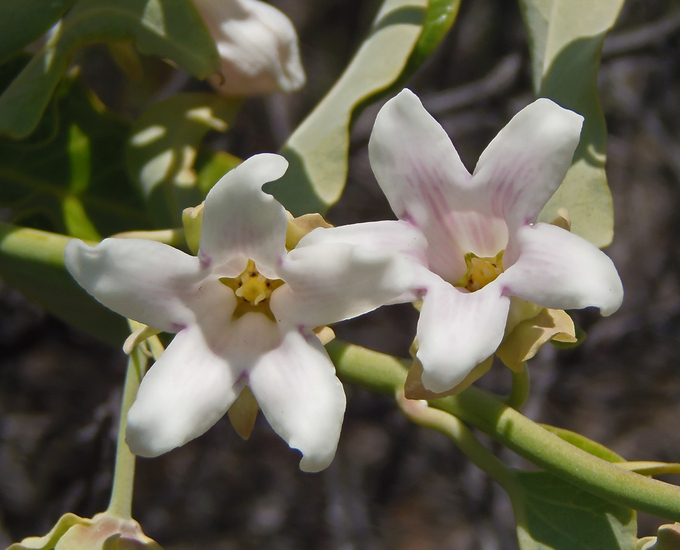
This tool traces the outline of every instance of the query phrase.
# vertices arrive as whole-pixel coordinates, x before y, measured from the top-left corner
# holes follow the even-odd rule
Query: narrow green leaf
[[[197,205],[203,200],[207,191],[205,176],[202,182],[194,167],[202,139],[210,130],[224,132],[230,125],[241,104],[240,100],[226,99],[216,94],[204,93],[186,93],[175,95],[154,105],[141,116],[133,126],[126,148],[126,160],[128,172],[147,200],[151,217],[158,227],[176,227],[181,225],[181,216],[184,208]]]
[[[32,0],[29,8],[25,0],[1,0],[0,5],[0,50],[0,64],[5,62],[11,56],[39,38],[51,28],[75,2],[75,0]]]
[[[615,23],[624,0],[604,0],[595,3],[584,0],[520,0],[524,21],[528,32],[531,51],[534,88],[538,96],[551,98],[558,103],[583,115],[585,122],[580,142],[572,166],[561,186],[539,216],[539,220],[547,222],[555,218],[560,207],[568,209],[572,222],[572,231],[601,247],[610,244],[613,237],[613,207],[605,172],[606,148],[606,127],[597,92],[597,73],[600,62],[600,53],[605,36]]]
[[[281,154],[289,160],[290,166],[283,178],[266,187],[295,216],[311,212],[323,212],[339,199],[347,179],[350,123],[354,109],[360,104],[392,85],[402,73],[421,34],[428,5],[427,0],[385,0],[366,39],[340,78],[323,99],[296,130],[281,150]]]
[[[0,132],[15,138],[24,138],[35,129],[55,89],[68,67],[73,53],[85,45],[101,42],[136,40],[138,47],[142,52],[171,59],[199,78],[204,78],[219,70],[220,64],[215,44],[191,0],[80,0],[63,19],[52,37],[0,97]]]
[[[460,0],[429,0],[424,22],[421,33],[408,61],[405,69],[399,80],[400,82],[412,74],[434,51],[453,24],[457,16],[460,6]]]
[[[105,108],[77,82],[66,81],[59,93],[54,108],[55,120],[45,120],[31,138],[19,141],[4,138],[0,139],[0,206],[11,209],[16,222],[85,239],[96,240],[114,233],[135,229],[148,229],[149,225],[143,202],[126,173],[123,154],[130,126],[106,112]],[[44,220],[36,225],[35,219]]]
[[[55,315],[76,327],[112,345],[121,346],[129,332],[125,320],[121,317],[98,303],[73,280],[64,267],[63,254],[66,244],[70,239],[62,235],[18,227],[0,223],[0,276],[8,284],[14,287]]]
[[[578,433],[572,431],[546,424],[539,424],[545,429],[556,435],[565,441],[599,458],[614,463],[625,462],[625,459],[613,451],[603,445],[588,438]]]
[[[517,472],[515,476],[517,481],[517,486],[511,497],[516,518],[520,550],[635,550],[637,526],[635,511],[609,502],[582,490],[546,472]]]

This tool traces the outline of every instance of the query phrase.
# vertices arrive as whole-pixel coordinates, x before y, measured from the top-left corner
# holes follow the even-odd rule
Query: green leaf
[[[100,240],[102,236],[133,229],[145,229],[149,227],[143,201],[126,174],[123,157],[125,143],[129,129],[128,125],[109,114],[93,95],[77,82],[66,81],[53,105],[54,117],[43,121],[38,130],[31,138],[20,141],[0,138],[0,206],[11,209],[14,215],[14,222],[71,235],[83,239]]]
[[[399,84],[414,72],[434,51],[453,24],[457,16],[460,6],[460,0],[429,0],[421,33],[408,61],[404,71],[399,79]]]
[[[534,88],[539,96],[551,98],[558,103],[583,115],[585,119],[581,140],[575,154],[573,163],[563,183],[539,216],[539,220],[547,222],[555,218],[560,207],[568,209],[572,222],[572,231],[601,247],[610,244],[613,237],[613,207],[605,172],[607,130],[597,91],[597,73],[600,62],[600,53],[605,36],[615,23],[624,0],[604,0],[595,3],[584,0],[520,0],[524,21],[528,31],[531,51]]]
[[[80,0],[64,18],[53,36],[0,97],[0,132],[15,138],[24,138],[35,129],[55,89],[69,66],[73,53],[85,45],[101,42],[136,40],[137,45],[142,52],[171,59],[199,78],[205,78],[220,69],[219,56],[214,42],[191,0]]]
[[[517,484],[511,496],[517,524],[518,537],[521,550],[635,550],[637,525],[635,511],[612,503],[580,489],[546,472],[515,472]]]
[[[76,327],[112,345],[121,346],[129,332],[126,321],[121,317],[98,303],[73,280],[64,267],[63,254],[66,244],[70,239],[62,235],[18,227],[0,223],[0,276],[8,284],[14,287],[55,315]]]
[[[575,432],[561,428],[546,424],[540,424],[543,428],[571,444],[597,457],[612,463],[625,462],[625,459],[613,451],[603,445]]]
[[[347,179],[350,123],[355,108],[392,85],[401,75],[421,34],[428,5],[427,0],[385,0],[366,39],[340,78],[323,99],[294,132],[280,152],[289,160],[290,166],[284,177],[266,187],[294,216],[312,212],[323,212],[339,199]]]
[[[39,38],[51,28],[75,2],[75,0],[32,0],[29,10],[25,0],[3,0],[0,4],[0,48],[0,63],[4,63],[8,58]]]
[[[209,130],[224,132],[230,125],[241,104],[241,100],[226,99],[216,94],[206,93],[187,93],[175,95],[154,105],[143,114],[134,125],[126,149],[126,158],[128,173],[148,201],[150,215],[158,227],[176,227],[181,225],[183,208],[197,205],[204,200],[208,183],[204,177],[202,181],[194,167],[201,142]]]
[[[199,157],[196,163],[196,168],[198,175],[198,186],[203,196],[207,195],[208,191],[228,172],[240,164],[242,160],[234,155],[221,151],[204,151]]]

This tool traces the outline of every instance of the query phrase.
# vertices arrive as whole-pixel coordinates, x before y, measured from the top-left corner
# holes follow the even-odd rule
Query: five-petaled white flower
[[[195,0],[196,5],[213,37],[222,60],[221,77],[211,77],[212,84],[221,92],[228,95],[247,95],[297,91],[304,85],[306,80],[305,73],[300,59],[297,34],[293,25],[286,15],[273,6],[259,0]]]
[[[135,454],[156,457],[206,432],[228,409],[247,383],[272,428],[302,454],[301,469],[315,472],[327,466],[334,457],[345,407],[345,394],[327,354],[312,329],[359,315],[397,298],[412,284],[411,269],[401,256],[388,253],[375,253],[344,243],[315,244],[306,237],[336,230],[319,228],[303,238],[292,251],[285,250],[287,215],[281,204],[260,189],[264,183],[280,178],[289,166],[282,156],[262,153],[247,160],[222,178],[206,197],[198,256],[192,256],[164,244],[143,239],[106,239],[93,248],[76,239],[69,242],[65,254],[66,266],[76,281],[104,305],[125,316],[165,332],[177,333],[167,349],[144,377],[128,418],[127,443]],[[413,234],[412,242],[419,240],[416,229],[397,230],[399,235]]]
[[[492,355],[503,339],[512,297],[517,297],[547,308],[572,310],[596,305],[605,316],[615,312],[623,300],[623,287],[611,259],[588,241],[557,226],[535,222],[539,213],[565,177],[579,140],[583,117],[546,99],[539,99],[516,115],[483,152],[472,175],[466,170],[444,129],[434,119],[410,90],[404,90],[383,107],[376,120],[369,145],[369,158],[375,175],[397,218],[421,231],[427,242],[426,261],[415,278],[423,300],[417,331],[417,356],[423,367],[422,384],[428,390],[442,394],[460,384],[474,367]],[[370,227],[346,229],[347,241],[382,248],[370,242]]]

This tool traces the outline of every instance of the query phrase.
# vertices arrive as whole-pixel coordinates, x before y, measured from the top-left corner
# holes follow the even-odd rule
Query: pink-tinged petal
[[[287,221],[285,209],[270,195],[260,190],[263,184],[280,178],[286,171],[289,162],[277,154],[258,154],[248,159],[225,175],[209,192],[205,202],[199,250],[199,258],[203,265],[217,266],[240,256],[252,259],[265,276],[272,277],[271,269],[285,253],[285,244]]]
[[[241,391],[246,379],[222,357],[214,353],[207,344],[198,326],[191,326],[177,334],[162,356],[151,368],[143,379],[136,399],[129,412],[126,436],[126,442],[134,454],[151,457],[165,453],[203,434],[222,417]]]
[[[456,281],[465,273],[464,255],[469,251],[481,256],[494,256],[506,246],[507,234],[504,221],[476,208],[478,200],[471,177],[443,128],[424,108],[415,94],[406,89],[383,106],[377,117],[369,144],[369,157],[373,171],[394,212],[400,219],[412,222],[422,230],[429,243],[428,261],[431,269],[447,280]]]
[[[423,366],[422,382],[426,389],[438,393],[447,391],[461,383],[472,370],[494,353],[503,338],[510,302],[509,298],[501,294],[501,287],[493,282],[475,292],[469,293],[462,289],[452,286],[438,278],[431,277],[426,280],[427,292],[424,298],[417,329],[418,349],[417,356]]]
[[[574,112],[564,109],[549,99],[541,98],[520,111],[499,133],[482,154],[475,169],[473,177],[476,186],[485,192],[485,200],[495,215],[504,218],[512,229],[535,220],[544,206],[562,182],[570,165],[579,140],[584,117]]]
[[[78,240],[71,240],[66,246],[64,258],[67,269],[79,284],[105,306],[122,315],[166,332],[176,332],[193,321],[194,315],[185,303],[185,298],[206,276],[208,272],[201,269],[198,259],[164,244],[148,240],[136,239],[106,239],[93,248]]]
[[[290,446],[302,452],[301,469],[310,472],[320,471],[330,464],[334,456],[340,433],[346,401],[342,385],[335,375],[335,369],[325,350],[315,335],[310,334],[306,337],[297,331],[291,331],[286,334],[280,347],[264,355],[250,373],[249,385],[270,425]]]
[[[418,228],[407,222],[399,221],[384,220],[375,222],[362,223],[328,228],[319,228],[311,232],[301,239],[296,248],[300,249],[307,246],[324,245],[332,243],[342,243],[360,246],[365,249],[376,253],[394,252],[410,260],[422,265],[427,265],[426,253],[427,249],[427,242],[423,234]]]
[[[413,286],[412,263],[395,253],[369,251],[357,246],[339,243],[330,243],[322,245],[297,248],[290,252],[278,270],[278,274],[287,284],[275,290],[271,298],[271,309],[277,320],[285,325],[315,327],[355,317],[373,310],[385,304],[392,303]]]
[[[227,95],[247,95],[277,92],[290,92],[300,89],[306,81],[298,50],[298,38],[292,22],[280,11],[270,4],[256,0],[194,0],[216,42],[222,61],[221,78],[215,77],[210,80],[218,90]]]
[[[603,315],[609,315],[618,309],[623,299],[623,289],[621,280],[613,263],[603,252],[586,240],[561,228],[548,224],[538,223],[533,226],[524,226],[519,229],[508,251],[508,260],[511,264],[506,267],[506,272],[497,279],[505,288],[506,293],[551,309],[579,309],[591,306],[598,307]]]

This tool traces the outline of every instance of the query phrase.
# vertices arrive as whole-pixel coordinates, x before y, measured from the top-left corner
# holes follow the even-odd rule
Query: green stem
[[[519,371],[512,370],[512,386],[510,394],[502,400],[506,405],[519,411],[524,404],[525,404],[529,396],[530,390],[530,379],[527,365],[524,361],[523,368]]]
[[[402,392],[398,392],[397,397],[397,402],[400,408],[409,419],[424,427],[439,431],[450,438],[466,455],[475,465],[498,482],[511,496],[518,492],[517,483],[511,470],[479,441],[468,427],[456,417],[443,411],[430,407],[425,401],[417,401],[406,399]]]
[[[145,369],[147,360],[139,350],[135,348],[129,358],[122,401],[117,446],[112,492],[111,498],[107,513],[125,520],[132,518],[131,512],[135,469],[135,456],[130,451],[125,441],[125,435],[128,412],[134,401]]]
[[[171,229],[147,231],[133,231],[118,233],[112,236],[114,238],[126,238],[143,239],[155,241],[179,248],[186,247],[186,242],[183,229],[180,228],[176,229]]]
[[[672,485],[639,475],[596,457],[562,440],[488,393],[475,387],[470,387],[457,396],[433,401],[431,405],[450,413],[479,429],[504,445],[542,468],[587,491],[618,504],[675,521],[680,521],[680,488]],[[340,342],[334,341],[327,346],[341,379],[393,396],[402,390],[406,375],[406,369],[402,362],[392,357]]]

